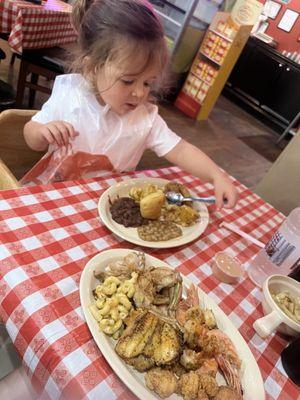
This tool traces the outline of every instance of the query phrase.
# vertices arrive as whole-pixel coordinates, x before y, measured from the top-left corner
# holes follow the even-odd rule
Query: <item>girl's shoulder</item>
[[[69,94],[73,92],[80,92],[83,94],[89,94],[91,93],[91,89],[89,84],[84,77],[80,74],[63,74],[65,75],[60,75],[55,78],[55,80],[53,88],[53,92],[56,91],[64,91],[68,93]]]

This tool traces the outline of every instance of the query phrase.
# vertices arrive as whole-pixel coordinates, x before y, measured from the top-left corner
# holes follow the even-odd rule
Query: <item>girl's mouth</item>
[[[128,109],[133,110],[137,108],[138,104],[126,103],[125,105]]]

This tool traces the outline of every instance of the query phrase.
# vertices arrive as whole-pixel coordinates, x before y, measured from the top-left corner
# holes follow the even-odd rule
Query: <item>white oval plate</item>
[[[181,237],[176,238],[165,241],[161,241],[155,242],[142,240],[138,235],[137,228],[127,228],[116,222],[111,218],[109,199],[114,200],[117,196],[121,197],[128,196],[130,189],[134,187],[145,187],[146,185],[153,184],[160,186],[163,186],[170,181],[164,179],[156,178],[137,178],[118,183],[112,186],[105,191],[100,198],[98,204],[98,211],[101,219],[106,226],[109,229],[118,236],[134,244],[146,247],[155,248],[168,248],[180,246],[188,243],[196,239],[203,233],[207,226],[209,221],[209,214],[206,206],[204,203],[194,202],[193,207],[199,212],[200,218],[198,222],[189,227],[181,227],[183,233]]]
[[[131,391],[140,399],[155,400],[160,400],[160,398],[147,388],[144,381],[144,373],[139,373],[131,367],[124,363],[114,350],[116,342],[104,333],[100,332],[96,321],[90,313],[88,307],[93,301],[93,297],[92,290],[96,287],[99,282],[94,276],[94,272],[98,273],[104,270],[108,263],[123,258],[131,251],[127,249],[114,249],[101,252],[92,258],[86,265],[82,273],[80,281],[80,298],[81,304],[86,321],[93,337],[104,357],[118,376]],[[254,357],[244,339],[226,315],[206,293],[198,289],[199,296],[202,306],[212,309],[216,318],[219,329],[227,334],[234,344],[242,362],[241,375],[241,382],[244,393],[243,400],[265,400],[265,394],[263,382],[259,368]],[[146,263],[158,267],[167,267],[172,268],[168,264],[145,253],[146,259]],[[183,283],[185,287],[189,287],[191,282],[183,276]],[[183,399],[174,394],[168,399]],[[224,380],[217,382],[222,385]]]

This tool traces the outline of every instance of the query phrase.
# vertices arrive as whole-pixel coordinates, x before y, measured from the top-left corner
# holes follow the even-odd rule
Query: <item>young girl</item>
[[[237,200],[237,193],[235,188],[227,177],[210,158],[197,148],[179,137],[169,129],[158,113],[157,107],[151,101],[163,82],[168,66],[168,53],[162,27],[150,4],[145,0],[77,0],[73,9],[73,22],[79,36],[80,54],[76,61],[75,73],[63,75],[56,78],[51,96],[40,111],[25,125],[24,132],[25,140],[30,147],[38,151],[49,151],[23,179],[23,183],[45,183],[54,181],[96,176],[109,170],[124,171],[135,168],[146,148],[151,148],[159,157],[163,156],[170,162],[177,165],[204,181],[208,181],[214,184],[217,208],[221,208],[226,198],[226,207],[233,207]]]

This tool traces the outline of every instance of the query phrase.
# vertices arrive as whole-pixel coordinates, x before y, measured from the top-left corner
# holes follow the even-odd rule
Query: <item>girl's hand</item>
[[[238,198],[238,194],[236,188],[225,174],[221,173],[221,174],[217,175],[215,179],[213,181],[215,191],[216,203],[216,209],[219,210],[224,206],[226,208],[232,208],[234,207],[236,203]]]
[[[40,126],[38,134],[46,141],[48,145],[51,144],[55,144],[60,147],[60,146],[64,146],[68,145],[69,141],[77,136],[78,136],[78,132],[76,132],[71,124],[64,121],[54,121]]]

